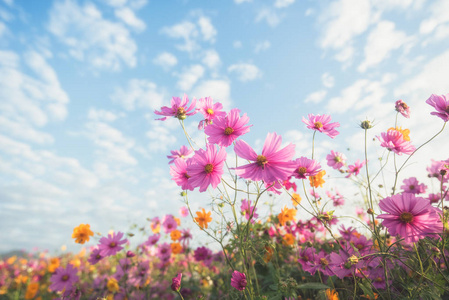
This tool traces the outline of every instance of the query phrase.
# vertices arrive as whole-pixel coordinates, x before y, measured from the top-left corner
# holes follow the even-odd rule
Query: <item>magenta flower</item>
[[[170,259],[171,253],[172,252],[170,244],[166,243],[162,243],[164,244],[159,245],[156,255],[163,261]]]
[[[183,246],[183,248],[186,248],[189,244],[190,241],[193,237],[190,231],[190,229],[185,229],[181,230],[181,237],[179,238],[179,242],[181,242]]]
[[[405,184],[400,187],[403,189],[404,193],[409,193],[418,194],[425,193],[427,186],[424,184],[419,184],[418,180],[414,177],[413,177],[406,179],[402,182]]]
[[[105,257],[100,254],[101,250],[99,248],[95,248],[91,253],[89,257],[88,261],[91,265],[95,265],[97,263],[102,259]]]
[[[185,93],[183,98],[176,97],[172,97],[171,102],[171,107],[163,106],[160,111],[155,110],[154,112],[155,114],[164,116],[166,116],[155,120],[160,120],[164,121],[170,116],[183,120],[188,116],[194,115],[196,112],[195,106],[196,104],[196,99],[192,100],[191,106],[188,106],[189,99]]]
[[[241,140],[237,141],[234,148],[236,154],[244,159],[255,162],[235,168],[236,174],[243,178],[255,181],[263,180],[267,183],[272,183],[279,180],[284,181],[290,176],[296,167],[296,163],[291,160],[295,153],[295,145],[291,144],[288,145],[284,148],[280,149],[282,141],[282,138],[275,133],[268,133],[262,151],[262,155],[257,155],[255,151],[245,142]]]
[[[176,277],[172,278],[172,282],[171,289],[176,292],[180,290],[181,286],[182,273],[178,273]]]
[[[323,114],[322,116],[318,115],[308,114],[308,120],[303,117],[302,121],[307,125],[307,128],[315,130],[323,133],[327,135],[332,138],[335,138],[339,133],[335,128],[339,127],[340,125],[338,122],[330,123],[331,119],[331,116]]]
[[[405,140],[402,133],[396,130],[389,130],[386,132],[382,132],[380,137],[376,136],[379,140],[381,142],[381,146],[386,148],[391,151],[399,155],[404,154],[410,155],[415,151],[415,147],[410,142]]]
[[[154,246],[158,242],[160,238],[160,234],[156,234],[149,236],[146,242],[145,241],[145,245],[152,246]]]
[[[436,112],[431,112],[431,115],[435,115],[441,118],[445,122],[449,121],[449,94],[439,96],[439,95],[432,94],[426,101],[426,103],[430,105],[436,109]]]
[[[231,286],[235,288],[240,291],[241,291],[245,290],[246,284],[247,286],[246,275],[243,273],[241,273],[235,270],[232,275],[231,280]]]
[[[346,250],[340,249],[339,253],[333,252],[330,254],[330,258],[331,262],[330,267],[331,271],[338,277],[342,279],[347,276],[352,276],[356,273],[356,269],[360,269],[364,265],[362,261],[358,259],[357,254],[352,247],[348,247]]]
[[[402,113],[400,114],[407,118],[410,118],[410,107],[402,100],[397,100],[395,103],[395,108],[397,112]]]
[[[213,99],[210,97],[205,97],[207,98],[202,98],[198,100],[198,109],[203,115],[205,119],[201,121],[197,129],[201,129],[205,126],[203,125],[208,125],[212,123],[212,122],[216,117],[220,116],[224,117],[226,114],[223,110],[222,112],[223,107],[221,103],[217,102],[218,103],[213,103]]]
[[[349,165],[348,168],[348,172],[349,174],[345,177],[348,178],[352,175],[353,175],[357,176],[359,173],[361,169],[365,164],[365,161],[360,162],[360,160],[358,160],[353,164],[355,165]]]
[[[258,215],[254,206],[251,206],[251,200],[242,199],[241,211],[242,213],[248,221],[252,213],[251,223],[254,223],[254,218],[255,220],[258,216]]]
[[[249,132],[252,125],[245,126],[249,121],[249,117],[245,114],[242,116],[239,115],[240,111],[239,109],[233,109],[224,117],[218,117],[214,119],[213,123],[205,128],[205,134],[209,136],[208,141],[209,143],[216,144],[223,147],[227,147],[231,145],[238,137],[245,134]]]
[[[321,171],[321,167],[320,163],[313,159],[309,159],[303,156],[295,160],[296,166],[295,170],[292,175],[299,179],[304,179],[308,178],[305,176],[314,176],[320,172]]]
[[[182,188],[184,190],[189,190],[193,191],[194,188],[190,183],[188,179],[191,177],[187,174],[187,168],[191,165],[193,161],[192,158],[186,160],[178,158],[174,161],[174,165],[170,165],[170,175],[172,176],[172,180],[176,182],[176,184]]]
[[[164,229],[164,232],[167,234],[171,232],[176,229],[178,225],[176,221],[173,216],[169,214],[164,216],[161,222]]]
[[[68,264],[65,269],[61,267],[57,268],[55,272],[51,277],[50,280],[52,284],[48,287],[53,291],[57,291],[70,290],[73,286],[79,279],[80,278],[76,275],[78,270],[78,269],[73,267],[71,264]]]
[[[177,158],[186,159],[193,151],[194,150],[190,149],[184,145],[182,146],[181,146],[180,150],[172,150],[170,151],[172,155],[167,156],[167,158],[171,159],[168,164],[172,164]]]
[[[210,185],[215,189],[221,181],[221,177],[224,173],[223,169],[226,158],[226,152],[224,148],[217,148],[211,144],[206,144],[206,150],[201,149],[196,151],[194,156],[192,158],[192,164],[187,166],[187,172],[190,176],[189,181],[192,187],[200,187],[199,191],[202,192],[206,191],[209,185]]]
[[[382,225],[386,227],[391,235],[398,235],[402,238],[404,238],[406,243],[415,242],[425,237],[437,234],[442,232],[443,228],[439,215],[441,211],[431,205],[428,199],[417,197],[413,194],[409,193],[403,193],[382,199],[379,203],[381,210],[388,213],[378,215],[377,218],[383,219]]]
[[[202,261],[207,265],[209,266],[212,263],[213,257],[212,253],[213,254],[211,250],[205,247],[198,247],[194,252],[194,257],[196,261]]]
[[[346,157],[343,153],[338,152],[331,150],[331,154],[328,154],[326,157],[328,166],[329,166],[337,170],[341,168],[345,165]]]
[[[122,239],[124,235],[122,232],[118,232],[116,235],[115,231],[112,235],[108,233],[108,237],[102,237],[99,242],[100,244],[99,243],[100,254],[105,257],[114,255],[119,251],[123,249],[124,248],[120,245],[127,243],[127,239]]]

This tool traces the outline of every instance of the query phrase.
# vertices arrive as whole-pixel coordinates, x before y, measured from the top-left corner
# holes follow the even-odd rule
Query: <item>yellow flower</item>
[[[54,273],[56,269],[60,266],[60,262],[59,258],[58,258],[55,257],[50,259],[50,263],[48,267],[48,271],[51,273]]]
[[[90,225],[88,224],[80,224],[79,226],[74,228],[72,236],[72,238],[75,238],[75,242],[80,244],[84,244],[87,240],[88,242],[90,238],[89,236],[93,236],[94,234],[90,229]]]
[[[195,220],[202,229],[206,228],[207,230],[208,226],[208,223],[212,221],[211,214],[211,212],[206,212],[204,208],[202,208],[202,212],[200,211],[196,212],[197,216],[198,217],[194,218]]]
[[[325,291],[327,299],[330,300],[339,300],[338,295],[338,294],[335,289],[328,289]]]
[[[119,286],[117,280],[114,278],[110,278],[107,283],[107,287],[108,291],[114,293],[118,291],[119,290]]]
[[[29,299],[33,299],[37,293],[39,289],[39,284],[35,282],[28,284],[24,299],[28,300]]]
[[[181,232],[178,230],[173,230],[170,234],[171,240],[173,241],[177,241],[181,236]]]
[[[292,234],[288,233],[284,235],[283,239],[283,243],[286,245],[293,245],[295,241],[295,238]]]
[[[394,127],[390,128],[386,131],[395,130],[401,133],[403,137],[404,140],[406,141],[410,141],[410,136],[409,138],[410,130],[408,129],[402,129],[401,127],[397,127],[393,128]]]
[[[323,176],[327,173],[325,172],[327,171],[323,170],[318,173],[318,174],[314,176],[310,176],[309,179],[311,187],[315,187],[315,188],[319,187],[323,187],[321,186],[326,182],[323,180]]]
[[[171,246],[172,253],[174,254],[178,254],[182,252],[182,248],[181,244],[176,242],[177,243],[173,243],[169,246]]]
[[[296,207],[299,203],[300,205],[301,199],[301,198],[299,194],[293,193],[292,196],[291,201],[292,199],[293,206],[295,206]]]

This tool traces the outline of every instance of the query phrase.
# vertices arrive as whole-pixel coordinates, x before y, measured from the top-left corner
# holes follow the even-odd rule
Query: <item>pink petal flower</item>
[[[431,112],[431,115],[435,115],[439,117],[445,122],[449,121],[449,94],[443,95],[438,95],[432,94],[426,101],[426,103],[430,105],[436,109],[436,112]]]
[[[335,138],[339,133],[335,128],[339,127],[340,125],[338,122],[330,123],[331,119],[331,116],[327,115],[318,115],[308,114],[308,120],[303,117],[302,121],[307,125],[307,128],[321,132],[327,135],[332,138]]]

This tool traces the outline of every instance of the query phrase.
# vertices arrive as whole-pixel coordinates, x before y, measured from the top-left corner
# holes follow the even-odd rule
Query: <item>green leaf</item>
[[[324,284],[320,283],[306,283],[298,286],[299,289],[330,289],[330,287]]]

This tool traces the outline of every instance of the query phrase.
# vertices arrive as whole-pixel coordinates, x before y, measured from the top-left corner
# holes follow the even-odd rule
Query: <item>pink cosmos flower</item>
[[[428,199],[417,197],[413,194],[409,193],[404,193],[391,196],[383,199],[379,202],[379,207],[387,214],[381,214],[376,217],[382,219],[383,219],[382,225],[386,227],[391,235],[398,235],[402,238],[404,238],[406,243],[415,242],[427,236],[435,235],[442,232],[443,228],[440,218],[441,210],[432,206]]]
[[[244,291],[247,284],[246,275],[235,270],[232,275],[231,280],[231,286],[235,288],[240,291]]]
[[[331,154],[328,154],[326,157],[328,166],[329,166],[335,169],[340,169],[345,165],[346,157],[343,153],[338,152],[331,150]]]
[[[179,291],[181,287],[181,285],[182,273],[178,273],[176,277],[172,278],[172,282],[171,289],[174,291]]]
[[[258,215],[254,206],[251,206],[251,200],[242,199],[241,211],[242,213],[248,221],[252,213],[251,223],[254,223],[254,218],[255,220],[258,216]]]
[[[286,180],[292,173],[296,166],[295,162],[291,161],[291,160],[295,153],[295,145],[291,144],[288,145],[284,148],[280,149],[282,141],[282,138],[275,133],[268,133],[262,150],[262,154],[258,155],[247,143],[241,140],[238,140],[235,145],[234,150],[236,154],[244,159],[255,162],[235,168],[237,175],[241,177],[255,181],[263,180],[267,183],[272,183],[279,180]]]
[[[335,138],[339,133],[335,128],[339,127],[340,125],[338,122],[330,123],[331,119],[331,116],[323,114],[322,116],[318,115],[308,114],[308,120],[303,117],[302,121],[307,125],[307,128],[315,130],[323,133],[327,135],[332,138]]]
[[[109,233],[107,237],[102,237],[99,242],[100,244],[99,243],[100,254],[105,257],[114,255],[118,252],[124,248],[120,245],[127,243],[127,239],[122,239],[124,235],[122,232],[115,233],[115,231],[112,235],[110,234]]]
[[[158,242],[160,238],[160,234],[156,234],[149,236],[146,242],[145,241],[145,245],[152,246],[154,246]]]
[[[307,157],[299,157],[301,158],[295,160],[296,166],[296,167],[293,173],[294,176],[299,179],[304,179],[308,178],[305,176],[313,176],[317,174],[321,171],[321,167],[319,163],[315,160],[306,158]]]
[[[425,169],[428,171],[428,177],[434,177],[441,181],[441,176],[440,171],[445,162],[443,161],[436,161],[432,159],[431,160],[431,165]]]
[[[183,217],[187,217],[189,214],[188,208],[184,206],[182,206],[179,210],[179,212],[182,218]]]
[[[412,145],[410,141],[406,141],[403,136],[402,133],[396,130],[389,130],[386,132],[381,133],[381,137],[376,136],[379,140],[381,142],[381,146],[386,148],[391,151],[399,155],[404,154],[410,155],[415,151],[415,147]]]
[[[89,257],[88,262],[92,265],[94,265],[104,258],[105,257],[100,254],[101,250],[99,248],[95,248],[91,253]]]
[[[209,143],[216,144],[223,147],[227,147],[231,145],[238,137],[245,134],[249,132],[252,125],[246,126],[249,121],[249,117],[247,117],[246,113],[240,117],[240,109],[233,109],[224,117],[217,117],[212,124],[205,128],[205,134],[209,136],[208,141]]]
[[[65,269],[61,267],[57,268],[55,272],[51,277],[50,280],[52,284],[48,287],[53,291],[57,291],[70,290],[73,286],[79,279],[80,278],[76,275],[78,270],[78,269],[73,267],[71,264],[68,264]]]
[[[211,124],[214,119],[219,116],[223,116],[223,118],[226,114],[223,110],[222,112],[223,107],[221,103],[217,102],[213,104],[213,99],[210,97],[205,97],[207,98],[202,98],[198,100],[198,109],[203,115],[205,119],[201,121],[198,127],[198,129],[202,129],[206,125],[207,125]]]
[[[407,118],[410,118],[410,107],[402,100],[397,100],[395,104],[395,109],[402,115]]]
[[[349,165],[348,168],[348,172],[349,174],[345,177],[348,178],[352,175],[353,175],[357,176],[359,173],[361,169],[365,164],[365,161],[360,162],[360,160],[358,160],[353,164],[355,165]]]
[[[291,176],[289,179],[285,180],[284,179],[283,186],[284,186],[286,190],[293,189],[294,193],[295,192],[297,191],[297,186],[295,182],[290,182]]]
[[[176,229],[178,225],[176,221],[173,216],[174,215],[169,214],[164,216],[161,222],[165,233],[169,233]]]
[[[172,160],[169,161],[169,164],[171,164],[178,158],[184,159],[188,156],[194,151],[184,145],[182,146],[181,146],[180,150],[172,150],[170,151],[172,155],[168,156],[166,157]]]
[[[172,252],[170,244],[166,243],[162,243],[164,244],[159,245],[157,252],[157,254],[156,254],[161,260],[165,261],[170,259],[171,253]]]
[[[190,231],[190,229],[185,229],[181,230],[181,237],[179,238],[179,242],[181,242],[183,246],[183,248],[186,248],[189,244],[190,241],[193,237]]]
[[[190,176],[189,181],[192,187],[200,187],[199,191],[202,192],[206,191],[209,185],[210,185],[215,189],[221,181],[221,177],[224,173],[223,169],[226,158],[226,152],[224,148],[219,147],[217,151],[216,145],[208,144],[206,146],[206,150],[201,149],[197,150],[192,158],[192,164],[189,166],[187,166],[187,172]]]
[[[213,254],[211,250],[205,247],[198,247],[194,252],[194,257],[196,261],[202,261],[207,265],[209,266],[212,263],[213,257],[212,253]]]
[[[400,187],[403,189],[404,193],[409,193],[418,194],[425,193],[427,186],[424,184],[419,184],[418,180],[414,177],[413,177],[406,179],[402,182],[405,184]]]
[[[194,115],[196,112],[195,106],[197,100],[193,99],[191,104],[189,107],[188,104],[189,100],[186,94],[184,94],[183,98],[176,97],[172,97],[171,102],[171,107],[163,106],[160,111],[155,110],[154,112],[155,114],[164,116],[166,116],[155,120],[160,120],[164,121],[170,116],[183,120],[188,116]]]
[[[174,165],[170,165],[170,175],[172,176],[172,180],[176,182],[176,184],[182,188],[184,190],[189,190],[193,191],[194,187],[191,185],[189,180],[187,180],[191,177],[187,174],[187,168],[191,165],[193,161],[192,158],[186,160],[178,158],[174,161]]]
[[[436,109],[436,112],[431,112],[431,115],[435,115],[441,118],[445,122],[449,121],[449,94],[439,96],[439,95],[432,94],[426,101],[426,103],[430,105]]]

